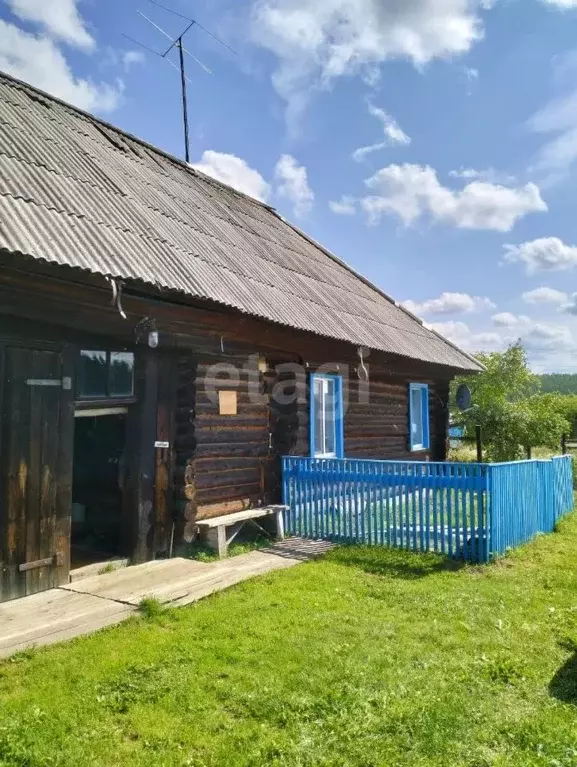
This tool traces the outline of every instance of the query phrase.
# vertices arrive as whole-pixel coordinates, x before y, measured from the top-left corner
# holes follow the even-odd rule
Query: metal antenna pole
[[[188,164],[190,160],[189,118],[188,114],[187,81],[192,82],[185,73],[184,54],[192,58],[207,74],[212,76],[213,72],[183,46],[183,39],[193,26],[197,26],[210,36],[237,55],[233,49],[196,21],[175,11],[156,0],[149,0],[155,5],[177,16],[186,20],[188,24],[178,37],[174,38],[154,21],[139,10],[137,14],[164,36],[171,41],[169,47],[163,52],[158,51],[131,37],[122,35],[127,39],[165,60],[173,67],[180,70],[181,80],[182,102],[184,131],[185,159]],[[178,48],[179,56],[179,67],[167,57],[176,46]]]
[[[181,77],[183,113],[184,132],[185,152],[185,159],[188,164],[190,161],[189,136],[188,114],[187,99],[187,90],[184,57],[184,53],[182,41],[182,36],[178,39],[178,43]]]

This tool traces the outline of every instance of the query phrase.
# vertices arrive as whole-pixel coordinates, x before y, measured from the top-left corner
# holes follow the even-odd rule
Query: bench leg
[[[206,538],[208,546],[218,553],[219,558],[225,558],[227,555],[227,549],[226,532],[224,524],[217,527],[208,529]]]
[[[284,526],[284,517],[282,511],[276,512],[276,516],[277,538],[282,541],[285,537]]]

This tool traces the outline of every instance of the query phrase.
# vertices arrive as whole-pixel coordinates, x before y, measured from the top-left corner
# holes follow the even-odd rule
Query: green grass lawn
[[[340,548],[321,560],[250,581],[188,608],[134,619],[114,629],[64,645],[18,656],[0,665],[0,765],[24,767],[106,765],[213,765],[295,765],[484,767],[490,765],[569,767],[577,764],[577,515],[560,524],[560,529],[491,566],[458,566],[435,556],[364,548]]]

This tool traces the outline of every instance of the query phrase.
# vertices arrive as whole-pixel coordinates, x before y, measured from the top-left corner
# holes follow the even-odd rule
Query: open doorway
[[[72,508],[71,553],[71,568],[75,569],[110,560],[122,555],[122,519],[124,482],[126,470],[125,452],[126,440],[126,408],[77,411],[75,421]]]

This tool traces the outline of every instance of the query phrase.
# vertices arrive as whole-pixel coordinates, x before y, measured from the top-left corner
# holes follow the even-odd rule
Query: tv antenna
[[[184,15],[164,5],[156,0],[148,0],[154,5],[184,20],[188,24],[175,39],[154,21],[140,11],[136,13],[151,25],[160,33],[170,40],[170,45],[163,51],[156,50],[133,38],[123,34],[125,38],[166,61],[180,72],[181,80],[182,107],[184,135],[184,152],[186,163],[190,162],[189,122],[188,115],[187,82],[192,83],[185,70],[185,54],[191,58],[209,75],[214,75],[211,70],[185,47],[183,41],[185,36],[195,25],[215,40],[224,46],[237,56],[238,54],[231,47],[195,20]],[[178,49],[179,57],[179,64],[178,66],[168,57],[174,48]]]

